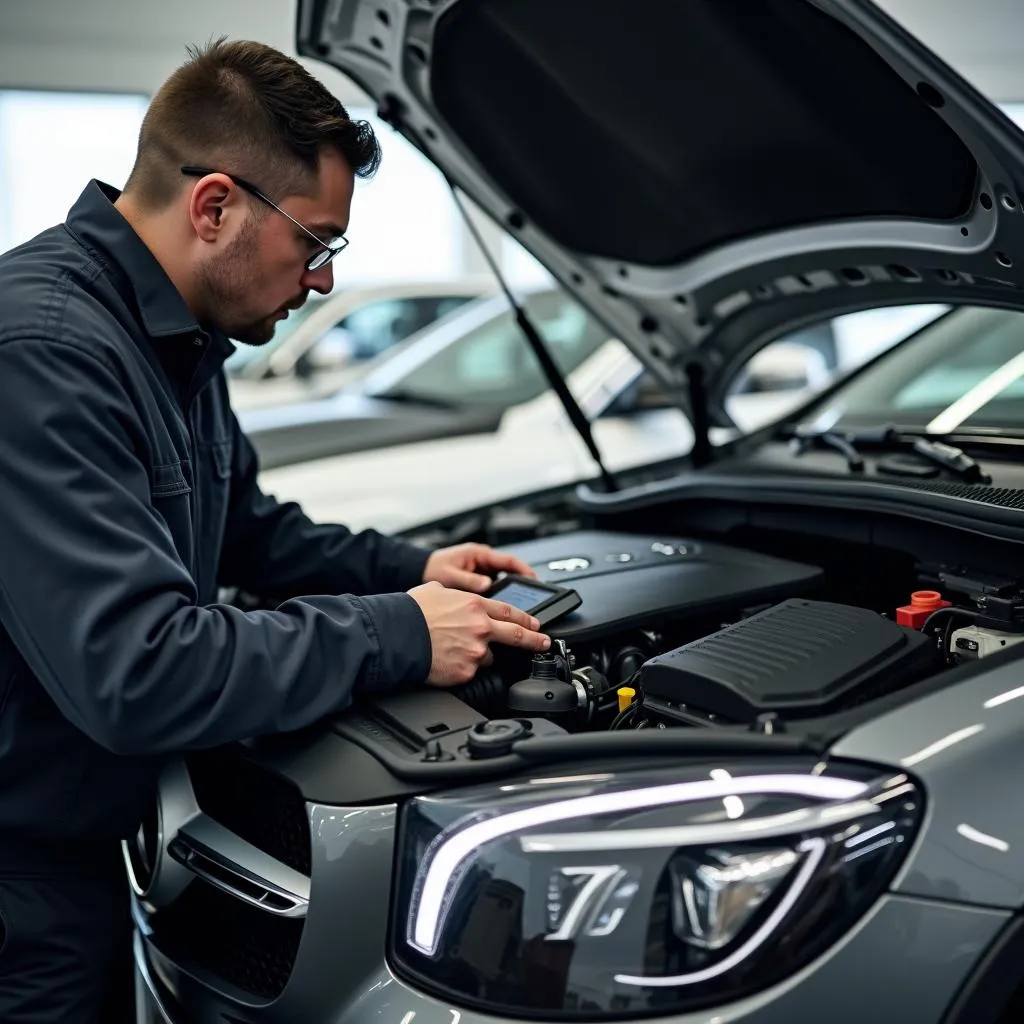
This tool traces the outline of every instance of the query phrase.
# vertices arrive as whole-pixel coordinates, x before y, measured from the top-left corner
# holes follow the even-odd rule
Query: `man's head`
[[[118,205],[161,259],[199,319],[246,343],[261,344],[269,340],[279,319],[304,302],[310,290],[328,292],[334,283],[327,248],[338,248],[347,225],[355,177],[370,177],[380,162],[379,144],[367,122],[351,121],[344,107],[296,61],[263,43],[220,41],[189,51],[189,59],[171,75],[152,100],[141,129],[136,163]]]

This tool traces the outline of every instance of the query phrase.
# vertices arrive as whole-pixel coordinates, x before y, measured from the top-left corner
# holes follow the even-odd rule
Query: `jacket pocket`
[[[209,448],[212,457],[214,473],[217,478],[221,480],[229,479],[231,475],[232,445],[230,441],[202,443]]]
[[[220,563],[229,514],[231,493],[232,443],[226,440],[198,440],[196,450],[195,480],[197,515],[197,548],[204,584],[200,597],[202,602],[215,600],[216,568]]]
[[[155,465],[152,469],[151,494],[154,499],[172,497],[183,494],[187,494],[192,490],[190,480],[191,474],[188,460],[181,460],[173,462]]]
[[[154,509],[163,520],[169,531],[179,558],[193,572],[194,547],[192,501],[192,470],[190,462],[186,459],[153,466],[151,480],[151,502]]]

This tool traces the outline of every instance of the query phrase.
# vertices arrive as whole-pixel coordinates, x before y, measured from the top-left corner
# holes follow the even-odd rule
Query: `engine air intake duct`
[[[930,637],[895,624],[869,609],[804,599],[790,599],[705,637],[645,662],[637,682],[651,708],[663,703],[734,722],[753,722],[761,713],[774,712],[789,718],[812,716],[847,707],[902,686],[933,669],[937,655]]]

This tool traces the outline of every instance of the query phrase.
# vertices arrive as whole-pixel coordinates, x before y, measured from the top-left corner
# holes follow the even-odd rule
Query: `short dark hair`
[[[351,119],[343,104],[294,59],[269,46],[253,41],[228,41],[222,37],[202,47],[188,47],[188,59],[171,74],[152,99],[140,129],[136,162],[125,187],[144,208],[157,209],[167,206],[185,185],[179,167],[187,164],[207,166],[253,180],[273,198],[309,191],[315,179],[321,153],[332,148],[341,153],[357,177],[370,178],[380,165],[380,145],[369,122]]]

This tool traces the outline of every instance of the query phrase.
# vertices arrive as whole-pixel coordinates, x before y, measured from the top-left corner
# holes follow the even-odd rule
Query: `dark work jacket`
[[[134,833],[167,755],[305,726],[348,706],[355,691],[380,691],[427,678],[432,651],[424,618],[406,589],[421,583],[428,552],[371,531],[355,534],[338,525],[314,525],[295,504],[280,504],[258,490],[256,455],[230,409],[222,364],[232,347],[227,338],[201,330],[159,263],[112,204],[118,192],[94,181],[85,190],[65,222],[0,257],[0,871],[35,841],[108,840]],[[245,612],[216,601],[220,586],[235,586],[282,601],[274,611]]]

